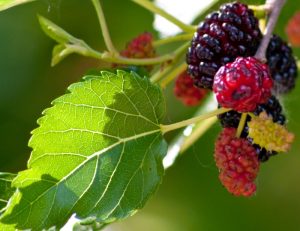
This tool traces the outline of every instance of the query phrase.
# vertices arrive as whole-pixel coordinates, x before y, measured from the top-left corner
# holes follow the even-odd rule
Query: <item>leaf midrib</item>
[[[121,144],[124,143],[143,137],[159,132],[161,132],[161,129],[157,129],[155,130],[149,131],[133,136],[122,139],[121,139],[117,142],[99,151],[92,154],[93,155],[88,156],[88,158],[81,163],[68,174],[60,180],[53,185],[51,186],[45,191],[38,196],[34,201],[30,202],[29,202],[28,206],[26,206],[13,216],[11,216],[8,220],[8,221],[14,218],[20,214],[30,206],[30,207],[43,196],[54,187],[56,187],[61,183],[70,177],[75,172],[80,168],[87,162],[96,156],[99,156],[104,153]],[[30,213],[29,212],[28,217],[30,216]]]

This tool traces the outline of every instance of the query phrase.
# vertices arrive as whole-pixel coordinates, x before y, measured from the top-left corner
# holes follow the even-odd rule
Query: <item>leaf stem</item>
[[[237,127],[236,137],[239,138],[240,138],[240,137],[245,126],[246,121],[248,113],[242,113],[241,118],[239,122],[238,129]]]
[[[196,135],[198,140],[209,128],[209,124],[217,117],[213,117],[203,121],[201,121],[195,124],[188,125],[184,129],[180,130],[178,134],[172,141],[169,145],[168,151],[166,156],[164,157],[163,162],[164,168],[166,169],[174,164],[175,161],[179,154],[183,153],[186,149],[190,147],[196,140]],[[213,94],[210,93],[201,106],[197,110],[194,115],[195,116],[196,116],[207,113],[217,107],[217,103],[213,95]],[[202,129],[202,133],[198,131]],[[194,132],[198,134],[193,135]],[[183,151],[183,145],[185,149]],[[189,141],[191,139],[194,141]]]
[[[153,46],[156,47],[170,43],[174,42],[183,41],[189,40],[189,42],[192,38],[194,33],[187,33],[183,34],[180,34],[175,36],[171,36],[166,38],[160,39],[153,42]]]
[[[166,77],[161,80],[160,86],[163,88],[164,88],[173,80],[180,74],[187,69],[187,64],[184,62],[183,62],[174,69],[168,74],[167,73]]]
[[[107,25],[102,7],[101,6],[101,2],[100,4],[99,0],[91,0],[93,4],[97,14],[101,29],[104,40],[108,50],[110,52],[113,54],[118,54],[118,52],[114,46],[111,39]]]
[[[262,62],[266,63],[266,51],[273,32],[275,26],[282,8],[284,5],[286,1],[287,0],[267,0],[266,3],[267,6],[270,11],[270,13],[268,21],[265,32],[264,31],[264,36],[260,45],[255,55],[256,58]]]
[[[202,115],[189,119],[183,121],[168,125],[161,125],[161,131],[164,133],[184,127],[188,125],[196,123],[201,121],[224,113],[233,109],[224,108],[220,108],[206,114]]]
[[[162,9],[158,7],[154,4],[148,0],[131,0],[134,2],[145,8],[150,11],[163,17],[177,26],[181,29],[186,32],[195,32],[196,28],[195,27],[184,23],[168,13]]]

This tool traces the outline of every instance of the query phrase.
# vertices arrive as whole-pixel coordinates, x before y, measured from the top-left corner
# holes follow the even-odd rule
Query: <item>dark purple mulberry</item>
[[[262,35],[258,26],[258,21],[255,17],[252,10],[248,9],[247,5],[236,2],[222,5],[219,10],[208,15],[203,22],[200,23],[194,36],[187,54],[188,70],[194,79],[194,84],[199,87],[212,89],[214,75],[218,70],[222,66],[229,62],[233,61],[239,56],[245,57],[254,55],[260,42]]]
[[[270,41],[267,51],[267,60],[271,73],[272,77],[274,80],[274,84],[273,88],[275,93],[283,94],[281,93],[287,93],[295,87],[295,85],[297,74],[297,66],[296,61],[293,55],[292,50],[289,45],[285,42],[277,35],[273,35]]]

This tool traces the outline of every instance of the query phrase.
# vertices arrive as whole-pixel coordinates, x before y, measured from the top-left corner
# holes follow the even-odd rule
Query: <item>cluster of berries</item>
[[[195,86],[201,89],[212,89],[220,106],[232,110],[220,115],[219,119],[223,129],[215,144],[215,160],[220,172],[219,178],[228,191],[235,195],[251,196],[255,193],[256,187],[254,182],[258,172],[260,162],[268,160],[270,156],[275,155],[280,148],[274,148],[278,142],[274,139],[286,140],[279,137],[267,140],[273,144],[268,145],[263,142],[257,143],[257,136],[263,139],[264,135],[262,130],[257,131],[262,124],[272,128],[266,130],[288,135],[292,141],[293,137],[284,127],[286,120],[279,102],[274,95],[278,95],[287,93],[294,88],[297,75],[297,66],[290,47],[277,35],[272,35],[266,54],[267,61],[265,65],[254,57],[262,38],[262,34],[258,25],[258,21],[254,15],[253,11],[244,4],[237,2],[222,5],[218,11],[210,14],[200,24],[192,40],[187,56],[188,72],[193,80]],[[243,113],[246,115],[245,124],[241,119]],[[258,116],[264,112],[269,119]],[[283,147],[289,147],[289,144],[284,144]],[[254,121],[253,117],[259,118]]]
[[[297,75],[297,68],[296,61],[288,44],[277,35],[273,35],[269,43],[266,53],[267,64],[258,61],[254,56],[262,39],[262,33],[259,28],[258,21],[253,12],[247,5],[238,2],[223,4],[219,10],[210,14],[199,25],[189,47],[186,58],[188,66],[187,70],[179,75],[175,83],[174,93],[186,106],[195,106],[199,104],[209,90],[213,90],[220,107],[232,109],[218,116],[223,128],[215,144],[215,160],[220,172],[219,178],[228,191],[237,196],[252,196],[256,190],[255,182],[259,169],[260,162],[264,162],[280,151],[286,151],[293,139],[293,135],[287,132],[285,126],[286,119],[281,105],[275,96],[288,93],[294,88]],[[131,41],[121,53],[122,56],[130,58],[151,58],[156,56],[153,44],[153,36],[149,33],[143,33]],[[260,127],[278,134],[278,137],[265,134],[259,129]],[[145,66],[147,70],[151,70],[152,66]],[[268,137],[261,142],[257,142],[264,137]],[[243,123],[242,114],[246,116]],[[131,69],[137,67],[125,67]]]

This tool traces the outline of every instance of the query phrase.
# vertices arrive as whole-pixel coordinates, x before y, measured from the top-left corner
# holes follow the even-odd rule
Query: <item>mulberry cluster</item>
[[[258,173],[259,163],[267,160],[279,151],[284,150],[273,144],[277,143],[285,147],[291,145],[283,139],[266,145],[265,140],[274,142],[272,135],[262,136],[259,123],[265,126],[265,131],[275,131],[281,134],[289,134],[285,128],[286,118],[283,113],[282,107],[275,96],[290,92],[295,86],[297,74],[297,65],[290,46],[277,35],[273,35],[269,43],[266,54],[267,61],[266,65],[253,57],[262,39],[262,34],[258,26],[258,21],[251,10],[244,4],[236,2],[226,4],[220,7],[219,11],[209,14],[198,27],[187,53],[188,73],[192,76],[195,87],[212,89],[220,106],[220,107],[233,109],[219,116],[223,129],[215,144],[215,160],[220,172],[219,178],[228,191],[235,195],[251,196],[255,191],[256,187],[254,181]],[[237,132],[241,118],[241,113],[248,113],[245,124],[241,132]],[[262,112],[267,118],[265,123],[257,118]],[[262,137],[269,138],[262,141]],[[276,149],[270,148],[276,146]]]
[[[213,90],[220,107],[232,110],[218,116],[223,128],[215,144],[215,151],[214,156],[219,172],[219,179],[228,191],[237,196],[252,196],[256,190],[255,180],[259,170],[260,163],[267,160],[278,152],[287,151],[295,137],[285,127],[286,120],[282,107],[276,97],[281,94],[285,94],[291,91],[295,86],[296,78],[298,73],[296,61],[289,45],[278,36],[273,35],[268,45],[266,56],[267,62],[263,63],[254,56],[262,39],[262,34],[259,28],[258,21],[253,12],[247,5],[239,2],[223,4],[219,10],[211,13],[199,25],[193,37],[186,56],[187,70],[181,73],[176,80],[174,90],[174,95],[187,106],[195,106],[199,104],[209,90]],[[144,33],[132,40],[121,53],[122,56],[132,58],[150,58],[155,57],[155,50],[153,46],[153,39],[151,33]],[[242,113],[246,113],[246,124],[240,124]],[[150,70],[151,66],[145,67]],[[274,137],[273,133],[279,135]]]

